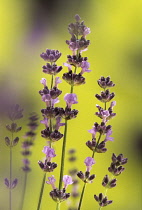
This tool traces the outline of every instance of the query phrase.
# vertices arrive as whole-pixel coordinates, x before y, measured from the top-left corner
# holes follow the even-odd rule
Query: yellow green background
[[[27,118],[29,113],[34,111],[38,113],[40,119],[42,119],[40,109],[45,107],[38,93],[42,86],[39,81],[42,77],[46,77],[49,82],[49,76],[42,73],[42,66],[46,63],[38,56],[47,49],[58,49],[63,53],[57,64],[62,65],[66,60],[66,55],[71,53],[64,41],[70,39],[67,28],[68,24],[74,21],[74,15],[79,14],[91,30],[91,34],[86,37],[92,42],[87,51],[81,55],[87,56],[92,72],[88,74],[83,74],[86,78],[86,84],[73,89],[78,96],[79,103],[72,107],[79,110],[79,114],[77,118],[69,122],[68,136],[67,141],[67,150],[71,148],[75,148],[77,152],[77,158],[76,167],[80,170],[85,171],[84,159],[88,156],[91,156],[91,151],[85,146],[85,142],[91,139],[91,135],[86,131],[92,128],[94,122],[101,122],[94,114],[97,111],[95,105],[100,104],[94,96],[96,93],[100,93],[101,89],[97,84],[97,80],[102,76],[110,76],[116,85],[112,90],[116,93],[116,97],[117,105],[114,109],[117,114],[117,116],[109,122],[113,127],[113,132],[114,142],[108,142],[107,147],[109,152],[102,154],[95,154],[96,163],[93,168],[92,173],[96,173],[96,178],[93,183],[87,186],[82,206],[82,210],[94,210],[99,208],[92,195],[105,191],[101,184],[102,178],[106,175],[112,153],[118,154],[123,153],[129,160],[125,171],[118,179],[117,187],[108,191],[108,198],[114,202],[104,209],[108,210],[142,210],[141,199],[142,192],[141,177],[141,142],[142,138],[141,123],[142,112],[140,107],[141,101],[142,49],[142,2],[139,0],[135,1],[131,0],[115,0],[63,1],[43,1],[1,0],[0,7],[0,104],[3,108],[5,103],[19,103],[24,109],[24,117],[18,124],[23,125],[23,129],[19,134],[21,141],[13,150],[13,177],[19,179],[19,183],[16,189],[13,190],[13,210],[18,210],[23,182],[23,174],[21,168],[22,164],[21,147],[22,137],[26,131]],[[37,164],[38,160],[42,160],[44,156],[41,151],[46,142],[39,134],[44,125],[40,125],[38,129],[35,145],[32,150],[33,154],[30,158],[32,170],[28,177],[28,184],[27,193],[25,199],[24,210],[36,210],[43,173]],[[4,141],[4,137],[8,135],[4,125],[10,121],[3,116],[3,110],[1,108],[0,130],[0,210],[8,210],[8,191],[3,183],[4,178],[9,176],[9,150]],[[56,207],[55,203],[49,198],[49,192],[52,187],[46,184],[43,199],[42,210],[54,210]],[[63,99],[64,94],[70,91],[69,85],[63,81],[59,87],[64,91],[60,98],[60,102],[59,106],[65,106]],[[53,160],[59,164],[61,152],[62,139],[55,144],[57,157]],[[68,155],[66,155],[65,170],[66,175],[69,169],[73,167],[67,160]],[[58,186],[59,167],[54,172]],[[63,202],[61,209],[67,210],[67,204]],[[65,66],[63,70],[59,75],[61,78],[63,72],[68,71]],[[81,191],[83,183],[80,182],[79,190]],[[70,192],[71,188],[70,186],[67,191]]]

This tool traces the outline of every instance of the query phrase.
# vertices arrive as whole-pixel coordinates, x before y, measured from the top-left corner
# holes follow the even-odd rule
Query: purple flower
[[[71,176],[65,175],[63,176],[64,188],[66,189],[68,185],[71,185],[73,183],[72,178]]]
[[[41,68],[43,68],[43,72],[47,74],[54,75],[55,75],[61,71],[62,70],[62,66],[57,66],[56,64],[52,64],[52,65],[49,63],[48,63]]]
[[[68,67],[68,70],[71,71],[72,67],[73,66],[67,63],[63,63],[64,65],[64,66]]]
[[[53,149],[48,146],[44,146],[44,149],[41,151],[46,154],[47,161],[49,162],[52,160],[50,159],[56,156],[54,149]]]
[[[110,107],[112,108],[116,105],[116,101],[112,101]]]
[[[52,188],[55,189],[56,189],[55,184],[56,178],[55,180],[54,175],[50,176],[52,177],[48,177],[48,180],[50,181],[46,181],[47,184],[51,184]]]
[[[92,71],[90,70],[89,69],[90,66],[89,62],[85,61],[82,61],[81,66],[82,69],[81,74],[84,74],[82,73],[88,72],[88,73]]]
[[[48,118],[44,118],[44,119],[39,122],[43,124],[46,126],[46,128],[49,127],[48,122]]]
[[[64,126],[66,124],[64,123],[60,123],[62,118],[61,117],[57,117],[56,120],[55,130],[58,130],[60,126]]]
[[[55,86],[56,88],[58,84],[62,82],[62,80],[60,80],[60,77],[56,77],[55,80]]]
[[[50,94],[45,94],[43,95],[42,96],[42,101],[44,101],[46,103],[47,107],[50,106],[51,97]]]
[[[58,98],[52,99],[50,95],[51,94],[45,94],[43,95],[42,96],[42,101],[44,101],[45,102],[47,107],[52,106],[54,106],[54,104],[59,103],[59,99]]]
[[[45,88],[47,86],[46,81],[45,77],[44,79],[43,77],[40,81],[40,83],[44,85]]]
[[[91,33],[90,28],[88,27],[84,27],[83,35],[84,37],[89,34]]]
[[[77,103],[77,98],[76,94],[72,93],[71,94],[67,93],[64,97],[65,102],[66,101],[68,108],[71,108],[72,104],[77,104],[78,102]]]
[[[51,105],[54,106],[54,104],[59,103],[59,99],[57,98],[53,99],[51,99]]]
[[[45,61],[51,62],[55,62],[60,58],[61,54],[58,50],[53,50],[47,49],[45,53],[43,53],[40,55],[42,59],[43,58]]]
[[[93,158],[89,157],[87,157],[84,162],[87,168],[87,171],[90,171],[92,167],[93,164],[95,164],[95,160]]]
[[[110,129],[106,132],[106,136],[104,142],[111,141],[113,141],[114,138],[109,136],[112,135],[112,130]]]
[[[96,138],[95,137],[97,130],[95,126],[93,126],[93,128],[87,131],[92,134],[92,138]]]

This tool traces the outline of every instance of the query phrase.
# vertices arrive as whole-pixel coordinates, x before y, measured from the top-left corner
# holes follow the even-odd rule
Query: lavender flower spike
[[[54,184],[56,180],[54,177],[54,175],[51,176],[53,177],[48,177],[48,180],[50,181],[46,181],[47,184],[51,184],[52,188],[55,189],[56,189],[55,184]]]
[[[71,108],[72,104],[77,104],[78,102],[77,103],[77,98],[76,94],[72,93],[71,94],[67,93],[66,95],[65,93],[64,100],[66,101],[68,108]]]
[[[72,178],[71,176],[65,175],[63,176],[64,188],[66,189],[68,185],[71,185],[73,183]]]
[[[87,171],[90,171],[92,167],[92,165],[96,164],[95,163],[95,160],[93,158],[89,157],[87,157],[84,162],[87,167]]]
[[[52,160],[50,159],[56,156],[54,149],[53,149],[48,146],[44,146],[44,149],[41,151],[46,154],[46,157],[48,161],[49,162]]]

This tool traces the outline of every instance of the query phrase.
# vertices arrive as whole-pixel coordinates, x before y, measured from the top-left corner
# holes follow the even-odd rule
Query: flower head
[[[64,97],[65,102],[66,101],[68,108],[71,108],[72,104],[77,104],[78,102],[77,103],[77,98],[76,94],[72,93],[71,94],[67,93]]]
[[[96,164],[95,163],[95,160],[93,158],[89,157],[87,157],[84,162],[87,168],[87,171],[90,171],[92,167],[92,165]]]
[[[60,58],[61,54],[58,50],[53,50],[47,49],[45,53],[43,53],[40,55],[42,59],[43,58],[45,61],[51,62],[55,62]]]
[[[66,189],[68,185],[71,185],[73,183],[72,178],[71,176],[65,175],[63,176],[64,188]]]

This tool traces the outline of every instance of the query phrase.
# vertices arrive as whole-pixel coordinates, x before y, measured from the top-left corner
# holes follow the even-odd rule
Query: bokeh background
[[[90,68],[92,72],[86,75],[86,84],[75,88],[75,92],[78,96],[79,103],[73,107],[79,110],[79,114],[77,118],[69,122],[67,149],[76,148],[77,156],[76,167],[80,170],[85,170],[84,159],[91,154],[84,142],[92,138],[87,130],[92,128],[93,123],[100,120],[93,114],[97,111],[95,106],[98,102],[94,96],[101,91],[96,82],[102,75],[107,77],[109,74],[116,85],[114,89],[116,96],[117,105],[115,109],[117,116],[110,122],[113,127],[113,132],[114,142],[108,142],[108,152],[104,154],[98,154],[95,156],[96,162],[93,171],[97,176],[93,184],[88,184],[82,206],[82,210],[88,210],[98,209],[97,204],[93,198],[93,195],[105,191],[101,185],[102,178],[107,174],[107,169],[110,163],[110,159],[113,152],[117,154],[124,153],[124,156],[129,158],[129,162],[126,166],[126,170],[118,179],[118,183],[117,187],[108,191],[108,198],[114,200],[113,204],[105,208],[112,210],[138,210],[142,209],[141,200],[142,193],[141,174],[142,174],[141,165],[142,132],[141,125],[142,114],[140,106],[141,102],[142,60],[142,18],[141,14],[142,8],[142,1],[124,0],[88,0],[74,0],[70,1],[60,0],[30,0],[26,1],[18,0],[0,0],[0,15],[0,49],[0,112],[1,112],[0,125],[0,210],[8,210],[8,191],[3,183],[4,178],[9,176],[9,150],[4,142],[4,137],[8,135],[4,125],[9,122],[3,114],[7,105],[14,103],[19,103],[24,109],[24,118],[18,123],[23,125],[23,130],[19,134],[21,141],[13,150],[13,176],[19,178],[19,184],[13,192],[13,210],[18,210],[21,197],[20,198],[23,185],[23,174],[21,168],[22,164],[21,149],[22,136],[26,130],[28,114],[34,111],[41,117],[40,109],[44,107],[38,92],[42,87],[39,81],[43,77],[50,78],[42,72],[42,66],[45,62],[39,56],[46,48],[53,49],[57,49],[62,52],[62,56],[58,63],[60,65],[66,61],[66,55],[71,53],[64,40],[70,39],[67,28],[68,24],[74,21],[74,15],[79,14],[85,22],[87,26],[91,28],[91,34],[87,36],[91,41],[88,51],[84,52],[82,56],[87,56],[91,65]],[[44,155],[41,151],[46,142],[40,136],[40,130],[43,129],[43,125],[39,125],[37,137],[31,158],[31,163],[32,171],[28,176],[28,186],[25,199],[24,210],[36,210],[38,199],[43,174],[36,161],[43,159]],[[43,199],[42,210],[51,210],[56,208],[54,202],[47,196],[52,187],[46,185]],[[59,87],[64,91],[60,98],[60,106],[65,106],[63,99],[64,94],[70,90],[69,85],[64,82]],[[58,156],[54,159],[58,164],[60,159],[62,139],[54,145]],[[65,174],[72,166],[68,162],[66,157],[66,163]],[[59,172],[59,166],[54,174],[58,180]],[[62,205],[62,209],[66,210],[68,208],[65,202]],[[63,71],[59,75],[68,70],[64,67]],[[82,183],[80,183],[80,192],[82,188]],[[69,186],[68,192],[72,189]]]

